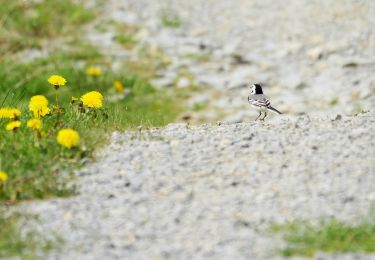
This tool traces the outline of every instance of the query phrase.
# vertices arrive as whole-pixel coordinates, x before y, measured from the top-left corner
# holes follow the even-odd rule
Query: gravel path
[[[273,123],[249,123],[195,126],[191,127],[184,124],[172,124],[164,129],[154,129],[141,132],[113,133],[110,145],[100,153],[97,161],[79,172],[80,187],[79,195],[71,198],[37,202],[24,206],[30,212],[39,214],[42,221],[40,228],[48,232],[54,231],[65,239],[66,243],[62,252],[53,254],[50,258],[59,259],[252,259],[277,258],[277,251],[283,243],[265,231],[270,223],[282,223],[293,219],[314,220],[333,217],[353,224],[369,216],[370,209],[375,200],[375,160],[375,115],[368,113],[357,117],[344,117],[337,120],[284,117]],[[344,256],[334,256],[321,255],[322,259],[371,259],[371,256],[348,254]]]
[[[257,115],[253,110],[249,110],[245,100],[249,89],[245,86],[250,82],[262,82],[266,84],[266,92],[271,98],[277,108],[287,113],[296,115],[305,114],[314,115],[343,113],[348,114],[358,113],[362,110],[374,110],[375,98],[375,32],[375,1],[369,0],[292,0],[280,1],[266,0],[262,1],[252,0],[165,0],[161,1],[135,0],[120,1],[110,0],[106,2],[102,17],[97,21],[98,25],[104,26],[106,20],[113,20],[121,24],[135,25],[141,28],[137,34],[138,47],[131,51],[125,51],[114,43],[115,34],[111,28],[105,33],[90,31],[89,38],[120,63],[127,59],[137,59],[139,50],[146,48],[153,50],[161,49],[170,62],[169,66],[160,68],[153,82],[163,88],[177,84],[180,88],[193,83],[203,87],[200,95],[191,100],[192,107],[196,103],[205,103],[210,106],[202,113],[189,112],[192,122],[214,122],[219,118],[225,117],[233,122],[240,122],[250,115]],[[166,28],[161,22],[164,16],[179,20],[182,25],[177,28]],[[198,57],[204,57],[205,61],[200,61]]]

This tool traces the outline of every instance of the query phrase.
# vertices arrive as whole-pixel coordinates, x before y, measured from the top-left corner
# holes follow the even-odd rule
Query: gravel
[[[224,115],[228,117],[240,117],[239,113],[245,111],[246,115],[256,115],[257,112],[247,109],[246,98],[249,92],[248,83],[261,82],[266,84],[265,93],[270,96],[276,108],[286,113],[296,115],[304,114],[315,115],[353,114],[365,110],[375,110],[375,90],[375,32],[375,2],[371,0],[347,0],[343,1],[331,0],[293,0],[281,1],[265,0],[261,2],[254,0],[165,0],[161,1],[135,0],[120,1],[116,0],[108,0],[103,13],[103,19],[98,21],[101,25],[108,19],[127,24],[135,24],[141,28],[137,36],[141,48],[161,49],[171,62],[170,66],[162,68],[153,83],[161,87],[168,87],[188,73],[192,76],[192,84],[203,86],[202,91],[208,93],[211,98],[209,104],[216,115],[201,113],[198,119],[194,120],[196,115],[192,113],[192,122],[197,121],[214,122]],[[110,47],[101,41],[93,41],[115,59],[124,59],[117,52],[115,46]],[[179,28],[166,28],[161,22],[164,17],[176,17],[182,22]],[[208,60],[203,62],[193,58],[205,55]],[[100,38],[105,38],[105,34],[96,31]],[[139,49],[134,49],[135,57]]]
[[[375,200],[375,160],[375,114],[368,113],[352,117],[320,118],[282,116],[270,123],[256,122],[233,124],[223,122],[217,125],[190,126],[185,124],[172,124],[163,129],[152,129],[133,132],[113,133],[110,143],[98,156],[96,161],[78,172],[80,186],[78,195],[70,198],[36,202],[22,206],[26,211],[40,215],[41,223],[34,227],[49,233],[54,232],[65,239],[63,249],[50,255],[51,259],[247,259],[281,258],[277,252],[284,244],[281,240],[267,232],[268,225],[294,220],[307,220],[314,223],[323,218],[334,218],[348,223],[355,224],[368,217]],[[374,255],[349,254],[332,256],[319,253],[318,259],[374,259]]]

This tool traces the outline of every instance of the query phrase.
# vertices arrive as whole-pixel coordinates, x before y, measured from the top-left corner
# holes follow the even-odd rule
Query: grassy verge
[[[0,0],[0,47],[1,45],[0,57],[8,53],[16,52],[28,48],[41,48],[45,39],[55,39],[71,35],[77,33],[77,26],[84,24],[93,19],[95,15],[92,10],[89,10],[77,1],[69,0],[28,1],[18,0]]]
[[[312,256],[319,251],[331,253],[360,252],[368,253],[371,252],[375,252],[375,222],[365,223],[354,226],[350,226],[334,220],[322,222],[319,226],[314,226],[304,222],[295,222],[282,225],[275,225],[270,229],[274,232],[281,233],[284,239],[287,243],[287,247],[281,250],[281,254],[285,256],[293,256],[297,255],[306,256]]]
[[[16,107],[22,111],[20,118],[22,124],[20,128],[15,131],[8,131],[4,129],[10,120],[0,119],[0,132],[2,137],[0,141],[0,170],[8,173],[8,180],[0,186],[0,200],[14,202],[19,200],[40,199],[55,196],[65,196],[74,192],[74,187],[68,185],[72,168],[79,166],[82,158],[91,156],[94,149],[105,142],[108,133],[114,130],[122,130],[142,125],[146,127],[155,126],[162,126],[174,120],[181,110],[180,99],[175,93],[154,89],[147,81],[125,70],[120,73],[115,73],[106,68],[106,60],[94,48],[85,46],[65,52],[56,53],[50,57],[35,60],[31,63],[25,64],[19,64],[12,62],[3,62],[0,66],[0,77],[4,79],[0,84],[0,107]],[[34,116],[28,109],[28,101],[34,95],[44,95],[49,99],[51,112],[43,118],[42,138],[37,138],[36,133],[26,126],[26,122]],[[73,105],[70,100],[73,96],[78,98],[90,91],[99,91],[104,97],[104,107],[99,109],[85,109],[86,113],[80,112],[79,100]],[[64,128],[71,128],[79,133],[81,139],[79,148],[68,149],[57,144],[56,139],[57,132]],[[57,91],[46,81],[51,74],[60,74],[69,81],[66,86],[60,87]],[[86,73],[86,68],[99,62],[101,66],[101,75],[93,76]],[[125,87],[126,95],[118,92],[113,87],[114,81],[119,81]],[[56,94],[58,94],[58,102],[64,112],[58,114],[53,108],[56,104]]]

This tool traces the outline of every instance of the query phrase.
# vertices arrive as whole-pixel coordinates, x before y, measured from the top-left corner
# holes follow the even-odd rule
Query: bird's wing
[[[282,114],[281,112],[271,106],[269,99],[265,96],[264,95],[260,96],[256,95],[250,95],[248,98],[249,103],[254,106],[257,107],[262,108],[266,108],[272,111],[273,112],[280,114]]]
[[[268,99],[264,98],[265,99],[253,100],[252,100],[251,104],[255,106],[262,107],[269,107],[270,105],[270,101]]]

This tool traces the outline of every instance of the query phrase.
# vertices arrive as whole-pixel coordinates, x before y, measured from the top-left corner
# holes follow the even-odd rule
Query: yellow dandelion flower
[[[19,121],[13,121],[9,123],[6,126],[6,130],[10,131],[15,130],[16,130],[21,126],[21,122]]]
[[[0,108],[0,119],[5,118],[14,119],[20,116],[21,115],[21,111],[19,109],[13,108]]]
[[[8,180],[8,176],[4,171],[0,171],[0,184],[7,181]]]
[[[103,105],[103,97],[101,93],[97,91],[92,91],[83,95],[80,99],[84,105],[90,108],[101,108]]]
[[[114,83],[114,87],[117,91],[118,92],[122,94],[125,92],[125,88],[124,87],[120,81],[115,81]]]
[[[64,86],[66,83],[67,82],[66,79],[59,75],[53,75],[48,78],[48,82],[51,84],[57,89],[61,86]]]
[[[35,117],[37,118],[42,117],[50,113],[50,109],[48,107],[48,101],[46,97],[42,95],[36,95],[31,98],[29,104],[29,110],[33,112],[34,116]]]
[[[36,119],[31,119],[27,121],[27,127],[28,127],[34,130],[38,130],[40,129],[42,125],[42,121],[39,119],[38,119],[34,118]]]
[[[102,74],[102,70],[100,68],[94,67],[89,67],[91,68],[87,68],[86,73],[87,74],[91,76],[100,76]]]
[[[68,129],[63,129],[58,132],[57,138],[57,142],[61,145],[69,149],[78,145],[79,143],[80,138],[78,132],[74,131],[73,129],[67,128]]]

